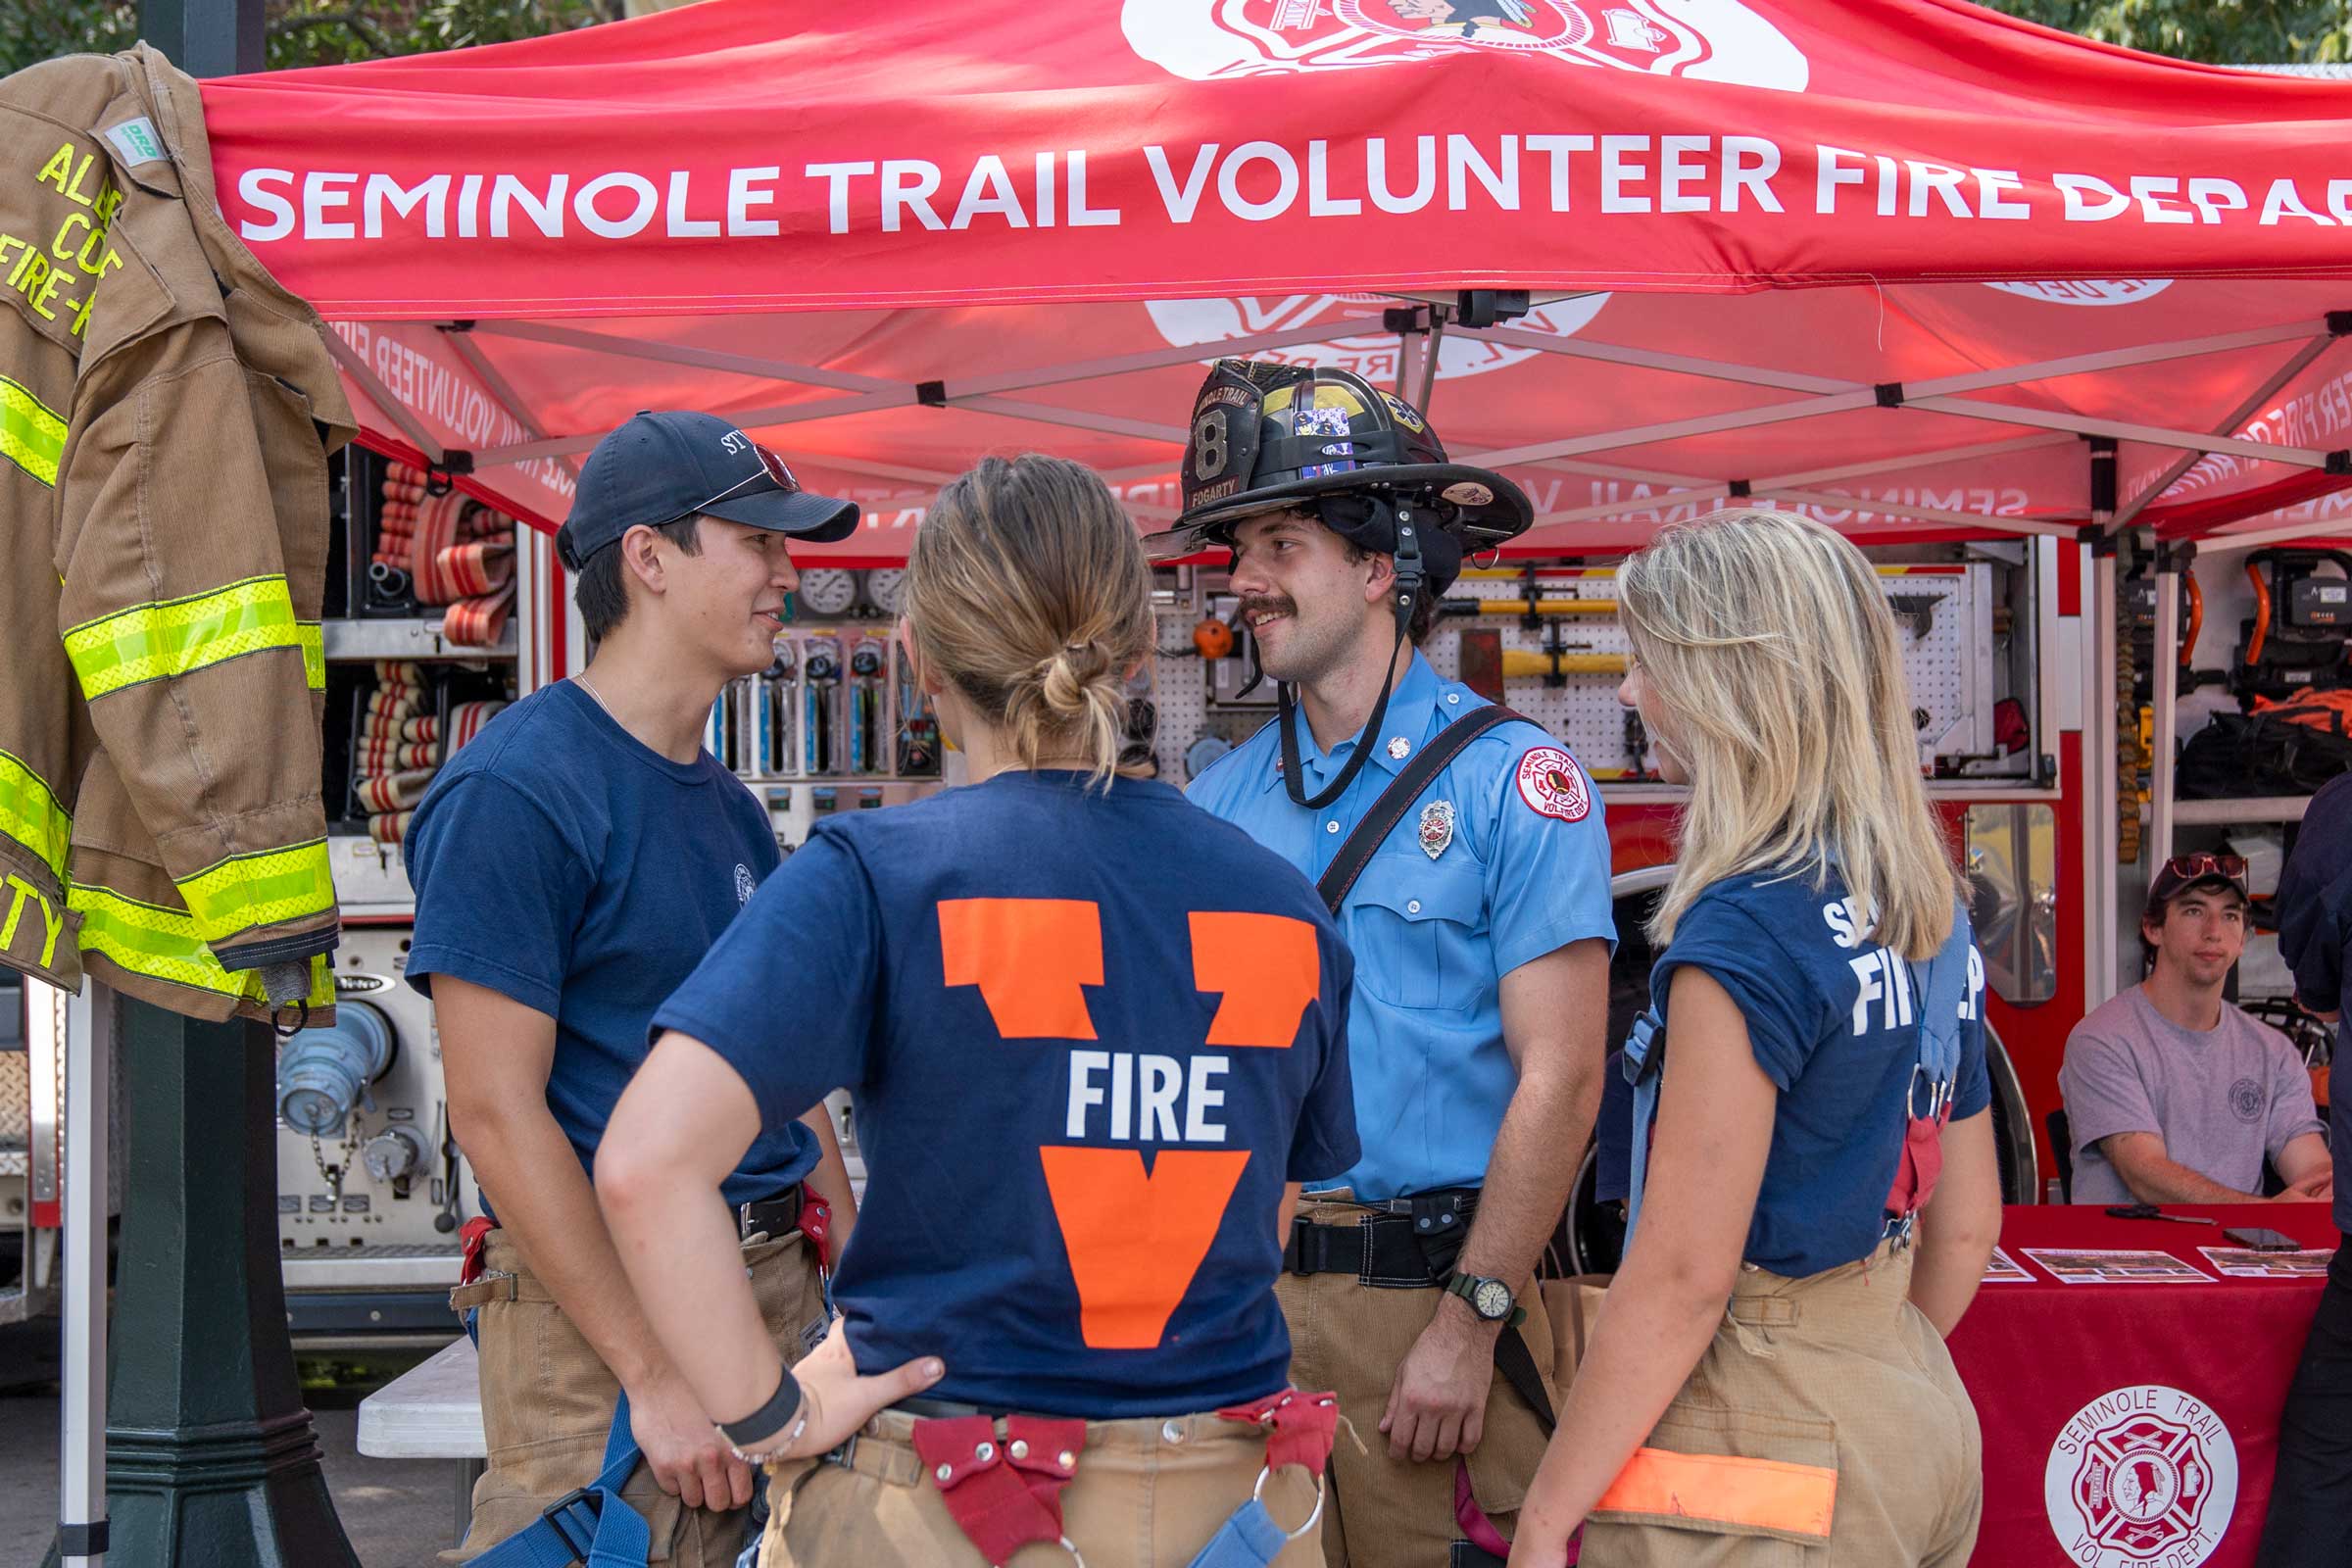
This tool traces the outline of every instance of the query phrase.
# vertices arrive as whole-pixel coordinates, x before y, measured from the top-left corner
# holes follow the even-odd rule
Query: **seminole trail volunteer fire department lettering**
[[[1203,1052],[1186,1057],[1069,1046],[1065,1137],[1157,1147],[1148,1171],[1141,1147],[1113,1148],[1086,1142],[1041,1146],[1038,1152],[1081,1301],[1081,1334],[1087,1347],[1099,1349],[1154,1349],[1213,1242],[1250,1152],[1211,1147],[1225,1143],[1220,1080],[1231,1069],[1227,1056]],[[977,987],[1002,1040],[1070,1042],[1098,1039],[1083,988],[1104,984],[1102,912],[1094,901],[1040,899],[942,900],[937,906],[946,985]],[[1306,1008],[1322,992],[1317,929],[1292,917],[1242,911],[1192,911],[1189,916],[1195,986],[1221,999],[1202,1045],[1242,1049],[1290,1049]]]
[[[1858,1038],[1878,1029],[1909,1028],[1915,1020],[1917,1004],[1911,965],[1884,946],[1875,946],[1848,960],[1858,985],[1852,1012],[1851,1033]],[[1876,925],[1876,911],[1866,911],[1851,897],[1822,905],[1820,912],[1835,945],[1843,951],[1859,947]],[[1963,988],[1959,1016],[1966,1022],[1978,1018],[1986,978],[1981,954],[1972,946],[1968,956],[1968,984]]]
[[[58,213],[58,226],[47,235],[24,236],[0,231],[0,268],[7,287],[20,293],[34,313],[47,320],[67,319],[74,337],[84,335],[98,281],[122,265],[121,256],[107,243],[111,225],[124,194],[112,183],[98,155],[67,142],[48,155],[33,178],[70,205]],[[47,474],[32,470],[47,483],[55,484],[56,456],[50,455]],[[28,467],[13,449],[14,442],[0,441],[11,457]],[[12,423],[5,409],[0,409],[0,429]]]

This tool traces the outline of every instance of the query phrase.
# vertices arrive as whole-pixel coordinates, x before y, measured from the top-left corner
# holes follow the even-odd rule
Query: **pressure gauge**
[[[839,616],[850,611],[857,602],[858,591],[858,577],[854,571],[835,568],[812,568],[802,573],[797,593],[800,601],[809,612],[822,616]]]
[[[896,616],[899,612],[904,587],[905,571],[899,568],[877,568],[866,572],[864,590],[867,603],[880,613],[886,616]]]

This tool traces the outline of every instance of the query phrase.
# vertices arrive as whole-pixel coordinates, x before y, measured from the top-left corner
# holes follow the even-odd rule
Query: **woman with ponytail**
[[[847,1086],[870,1174],[858,1224],[832,1284],[843,1325],[818,1352],[874,1374],[920,1356],[944,1361],[944,1377],[819,1459],[804,1442],[760,1446],[771,1477],[762,1568],[970,1568],[1063,1547],[1096,1568],[1181,1568],[1211,1548],[1299,1568],[1320,1562],[1316,1479],[1336,1412],[1287,1389],[1291,1348],[1273,1289],[1298,1183],[1338,1175],[1358,1157],[1345,1042],[1352,963],[1311,888],[1285,864],[1168,787],[1122,769],[1128,680],[1153,650],[1151,571],[1135,528],[1098,477],[1071,462],[1034,455],[985,462],[944,489],[909,553],[900,636],[972,782],[922,802],[825,820],[766,883],[654,1024],[658,1044],[616,1110],[596,1174],[616,1245],[658,1333],[723,1431],[756,1417],[777,1377],[715,1189],[739,1149]]]

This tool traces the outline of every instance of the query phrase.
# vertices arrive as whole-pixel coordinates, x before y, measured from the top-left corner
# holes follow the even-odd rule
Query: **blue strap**
[[[602,1473],[587,1487],[578,1489],[549,1507],[539,1520],[473,1559],[474,1568],[568,1568],[582,1562],[589,1568],[646,1568],[651,1550],[651,1532],[645,1518],[621,1497],[621,1491],[642,1457],[630,1425],[626,1392],[618,1396],[604,1454]]]
[[[1954,1084],[1960,1066],[1962,1028],[1960,1009],[1968,989],[1973,950],[1973,931],[1966,906],[1957,906],[1951,931],[1940,951],[1927,962],[1923,978],[1919,964],[1911,965],[1915,986],[1923,1001],[1919,1024],[1919,1055],[1922,1068],[1933,1083],[1947,1090]]]
[[[1288,1536],[1254,1495],[1233,1513],[1190,1562],[1187,1568],[1269,1568],[1288,1543]]]
[[[1628,1238],[1640,1217],[1645,1183],[1647,1158],[1659,1093],[1661,1073],[1659,1020],[1653,1008],[1645,1008],[1635,1020],[1624,1048],[1622,1070],[1634,1089],[1632,1147],[1628,1196]]]

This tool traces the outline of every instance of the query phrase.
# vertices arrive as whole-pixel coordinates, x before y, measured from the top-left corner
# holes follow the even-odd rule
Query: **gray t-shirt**
[[[2162,1015],[2136,985],[2089,1013],[2070,1035],[2059,1079],[2074,1145],[2073,1200],[2079,1203],[2112,1203],[2137,1200],[2096,1144],[2121,1132],[2151,1132],[2163,1137],[2167,1157],[2224,1186],[2258,1194],[2264,1165],[2299,1134],[2322,1132],[2306,1069],[2285,1036],[2225,1003],[2218,1025],[2206,1033],[2183,1029]]]

